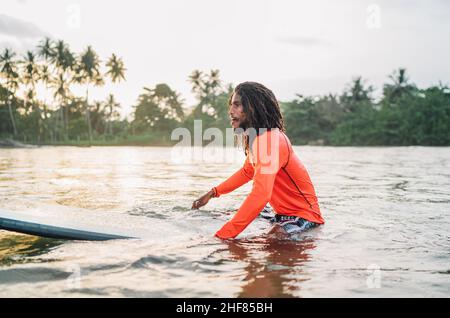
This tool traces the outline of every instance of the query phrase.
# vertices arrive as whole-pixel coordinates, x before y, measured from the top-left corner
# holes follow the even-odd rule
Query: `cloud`
[[[273,90],[279,100],[286,101],[296,98],[296,94],[307,96],[310,96],[326,94],[337,94],[341,93],[347,83],[352,80],[350,76],[349,78],[342,76],[324,76],[307,76],[303,78],[290,78],[275,80],[268,82],[269,87]]]
[[[283,36],[279,36],[275,37],[275,39],[276,43],[277,42],[294,45],[304,47],[315,47],[332,46],[332,43],[326,40],[320,38],[304,36],[289,36],[291,37]]]
[[[0,34],[2,34],[20,39],[34,39],[44,37],[49,35],[40,29],[39,27],[32,23],[2,14],[0,14]]]
[[[18,54],[23,54],[27,51],[31,51],[35,50],[38,44],[38,42],[37,41],[27,40],[1,40],[0,38],[0,52],[1,52],[6,48],[10,49]]]

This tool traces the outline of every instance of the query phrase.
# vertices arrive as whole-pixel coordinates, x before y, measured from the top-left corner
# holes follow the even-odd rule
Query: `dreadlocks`
[[[229,100],[230,105],[233,94],[237,94],[240,96],[243,109],[247,119],[246,128],[255,128],[257,136],[265,130],[278,129],[282,132],[285,132],[284,120],[281,113],[279,104],[275,96],[272,91],[263,85],[255,82],[245,82],[238,85],[235,89]],[[243,142],[245,154],[247,155],[250,147],[251,142],[250,138],[253,136],[245,135],[244,134],[242,144]]]

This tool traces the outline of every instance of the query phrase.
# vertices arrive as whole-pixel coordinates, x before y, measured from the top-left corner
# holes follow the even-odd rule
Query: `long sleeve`
[[[247,157],[243,167],[222,183],[214,188],[216,193],[216,197],[229,193],[240,187],[248,182],[253,179],[254,170],[253,167],[249,161],[249,158]]]
[[[258,150],[257,152],[256,165],[254,171],[252,191],[245,200],[234,217],[221,228],[216,234],[216,236],[222,239],[234,238],[238,235],[258,216],[260,212],[271,199],[274,183],[279,170],[281,169],[283,161],[278,157],[275,166],[268,171],[267,166],[264,165]],[[278,147],[277,151],[280,156],[280,152]]]

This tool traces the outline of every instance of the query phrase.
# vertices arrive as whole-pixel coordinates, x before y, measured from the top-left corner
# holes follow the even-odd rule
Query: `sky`
[[[307,95],[340,93],[355,76],[362,76],[379,91],[394,69],[401,67],[407,68],[411,80],[422,87],[440,83],[450,84],[450,43],[448,39],[450,28],[450,1],[442,0],[313,0],[96,0],[0,0],[0,48],[9,47],[21,54],[37,45],[45,36],[66,41],[75,52],[80,53],[91,44],[104,62],[113,52],[123,58],[127,70],[125,82],[118,84],[107,83],[104,87],[92,90],[92,98],[102,100],[110,93],[114,94],[122,105],[124,115],[130,113],[144,87],[153,87],[159,83],[166,83],[181,94],[187,107],[196,104],[188,79],[193,70],[219,69],[223,82],[237,84],[244,81],[258,81],[271,88],[279,100],[291,100],[298,94]]]

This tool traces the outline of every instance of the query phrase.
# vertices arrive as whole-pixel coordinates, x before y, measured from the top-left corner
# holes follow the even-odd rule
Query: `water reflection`
[[[14,264],[23,263],[33,261],[32,257],[43,255],[53,248],[64,243],[60,240],[39,237],[26,235],[10,235],[10,234],[3,236],[0,233],[0,266],[10,266]]]
[[[311,259],[310,253],[316,246],[313,238],[306,238],[302,240],[293,240],[288,238],[280,239],[280,234],[274,235],[274,231],[280,231],[274,227],[274,230],[267,235],[259,238],[255,240],[227,241],[228,250],[231,254],[231,259],[240,261],[248,264],[245,268],[246,274],[242,288],[237,297],[250,298],[282,297],[283,298],[298,297],[301,283],[309,279],[303,271],[303,265]]]

